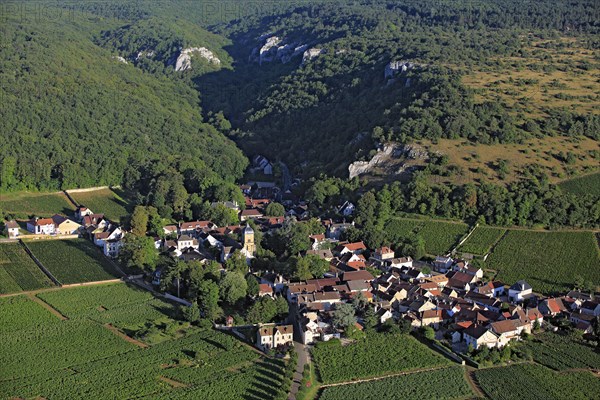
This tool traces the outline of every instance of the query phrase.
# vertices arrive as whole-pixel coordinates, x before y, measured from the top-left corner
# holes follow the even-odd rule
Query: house
[[[317,235],[310,235],[309,238],[311,242],[311,249],[314,250],[319,250],[322,244],[325,243],[325,235],[323,234],[319,234]]]
[[[463,331],[463,338],[467,346],[472,346],[476,350],[484,346],[491,348],[497,347],[498,343],[498,336],[491,330],[482,326],[477,325],[473,324]]]
[[[40,235],[51,235],[55,234],[55,226],[54,222],[52,218],[35,218],[27,222],[27,230],[32,233]]]
[[[261,297],[265,296],[269,296],[273,297],[274,293],[273,289],[270,284],[264,283],[260,283],[259,285],[259,289],[258,296]]]
[[[531,333],[531,326],[527,323],[521,321],[517,319],[511,319],[493,322],[489,326],[498,337],[498,347],[503,347],[507,344],[512,340],[518,340],[522,332]]]
[[[320,331],[318,323],[318,316],[316,312],[307,312],[304,317],[300,323],[301,329],[301,339],[303,344],[313,344],[320,335]]]
[[[385,260],[389,260],[394,259],[395,255],[394,251],[391,248],[384,246],[383,247],[376,249],[373,256],[373,259],[381,263],[385,261]]]
[[[193,235],[198,234],[202,231],[209,231],[217,228],[217,226],[210,221],[194,221],[190,222],[182,222],[179,227],[179,235]]]
[[[177,244],[177,249],[179,252],[183,252],[185,250],[189,248],[197,248],[198,246],[198,241],[187,235],[182,234],[178,237]]]
[[[422,311],[421,318],[421,327],[428,326],[432,326],[434,329],[438,329],[439,325],[443,320],[442,312],[444,312],[440,309],[433,309],[429,310]]]
[[[260,171],[264,174],[267,175],[272,175],[273,173],[273,167],[272,165],[267,158],[261,155],[256,155],[253,159],[253,165],[256,167],[253,169]]]
[[[335,251],[341,256],[347,253],[351,253],[356,255],[361,254],[364,250],[365,252],[366,248],[365,244],[361,241],[361,242],[350,243],[342,244],[338,245],[334,250]],[[353,261],[355,260],[351,260],[349,261]]]
[[[88,214],[90,215],[85,215],[82,219],[82,225],[86,228],[90,227],[94,227],[94,229],[103,229],[107,226],[109,225],[109,221],[104,218],[104,214]]]
[[[257,334],[257,346],[265,351],[281,346],[293,344],[293,325],[286,325],[272,326],[264,325],[258,327]]]
[[[240,219],[242,222],[251,219],[256,219],[261,218],[264,216],[263,215],[259,210],[255,209],[244,209],[240,214]]]
[[[412,268],[413,266],[413,259],[409,256],[405,257],[395,258],[389,259],[384,261],[384,264],[388,266],[393,268],[394,267],[399,268],[403,267]]]
[[[491,281],[486,284],[477,288],[477,292],[483,295],[490,297],[497,297],[501,296],[505,294],[505,290],[503,282],[498,281]]]
[[[234,201],[220,201],[218,202],[213,202],[211,203],[211,207],[216,207],[217,205],[221,205],[225,207],[226,208],[239,212],[240,209],[238,203]]]
[[[346,282],[356,280],[361,280],[365,282],[370,282],[374,279],[373,275],[369,272],[365,270],[362,270],[358,271],[354,271],[344,272],[342,275],[342,280]]]
[[[532,288],[525,280],[521,280],[510,286],[508,293],[508,297],[509,301],[517,303],[522,302],[528,298],[532,296]]]
[[[567,312],[568,308],[564,304],[561,298],[548,298],[543,300],[539,303],[538,308],[543,315],[550,316],[555,316]]]
[[[389,319],[393,317],[393,316],[392,312],[388,309],[383,308],[379,308],[376,313],[376,315],[380,324],[386,323],[385,322]]]
[[[349,228],[354,226],[354,223],[348,223],[342,222],[344,223],[333,223],[327,224],[326,237],[330,239],[339,240],[341,235]]]
[[[355,210],[355,205],[349,201],[345,201],[337,210],[338,214],[343,215],[343,216],[347,217],[353,214]]]
[[[85,216],[88,216],[93,214],[93,212],[88,208],[82,205],[79,205],[76,209],[74,215],[76,220],[81,222]]]
[[[309,294],[316,293],[317,289],[316,285],[312,284],[298,283],[294,283],[296,284],[291,284],[287,286],[287,298],[288,302],[292,303],[297,301],[298,295],[305,294]]]
[[[596,301],[588,300],[581,305],[580,309],[581,313],[582,313],[595,316],[599,316],[600,314],[600,302]]]
[[[117,258],[119,254],[123,244],[121,239],[120,238],[118,239],[114,239],[106,240],[104,241],[103,250],[104,255],[111,258]]]
[[[265,283],[272,287],[275,293],[280,293],[284,291],[287,282],[281,274],[277,274],[273,273],[267,273],[262,276],[260,280],[260,284]]]
[[[327,261],[331,261],[333,259],[333,255],[331,251],[332,250],[326,249],[324,250],[309,250],[305,253],[308,255],[315,255],[322,259],[323,259]]]
[[[5,222],[4,230],[6,234],[9,238],[15,238],[19,236],[19,233],[20,227],[16,221],[13,220]]]
[[[434,270],[442,273],[446,273],[450,268],[452,266],[453,262],[452,258],[448,257],[445,257],[437,256],[434,262],[433,261],[434,269]]]
[[[173,235],[177,235],[178,231],[178,227],[175,225],[168,225],[163,227],[163,233],[167,236]]]
[[[55,234],[61,235],[66,235],[77,234],[79,230],[82,226],[79,224],[67,218],[57,214],[52,217],[55,227]]]

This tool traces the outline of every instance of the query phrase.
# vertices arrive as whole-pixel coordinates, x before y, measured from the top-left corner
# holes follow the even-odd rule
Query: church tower
[[[247,253],[249,255],[254,255],[256,249],[254,239],[254,231],[248,223],[243,231],[243,248]]]

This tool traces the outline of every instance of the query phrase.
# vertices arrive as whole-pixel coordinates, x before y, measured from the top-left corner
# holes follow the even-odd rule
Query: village
[[[344,240],[346,230],[353,227],[354,204],[348,201],[338,205],[336,218],[316,219],[310,215],[307,203],[269,182],[250,182],[239,187],[246,197],[243,211],[235,201],[218,203],[238,213],[240,223],[221,227],[210,221],[187,221],[163,226],[162,235],[153,237],[156,252],[184,262],[218,263],[222,275],[227,273],[227,261],[238,256],[247,263],[246,277],[256,280],[259,290],[252,296],[255,302],[264,297],[286,299],[289,313],[276,324],[266,320],[254,324],[252,343],[265,352],[286,351],[294,342],[309,345],[334,339],[355,340],[366,329],[387,329],[396,325],[408,332],[412,330],[438,343],[453,353],[466,355],[486,349],[499,349],[541,330],[558,330],[553,321],[569,323],[584,334],[592,335],[594,319],[600,315],[600,301],[588,293],[574,290],[559,296],[541,296],[527,281],[505,282],[484,279],[484,271],[466,259],[450,254],[440,255],[429,261],[415,260],[386,246],[370,249],[361,241],[349,242]],[[15,221],[5,221],[5,233],[10,238],[85,237],[101,250],[105,257],[117,261],[125,238],[129,233],[123,227],[84,205],[79,205],[72,216],[57,215],[26,221],[26,231]],[[317,220],[323,233],[308,235],[311,247],[298,256],[319,259],[327,268],[318,276],[300,280],[253,263],[257,250],[256,235],[266,236],[273,235],[287,223],[303,224]],[[214,324],[221,329],[228,329],[241,336],[236,329],[236,322],[245,310],[238,310],[238,317],[224,315]],[[157,269],[143,278],[156,290],[165,289],[161,268]],[[261,155],[254,159],[254,168],[266,176],[272,175],[273,165]],[[268,204],[280,204],[281,215],[267,216]],[[185,305],[192,305],[187,299],[180,299],[177,291],[169,295]]]

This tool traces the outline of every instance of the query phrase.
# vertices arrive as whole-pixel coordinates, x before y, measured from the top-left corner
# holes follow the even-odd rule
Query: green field
[[[505,229],[483,226],[477,226],[474,231],[459,249],[460,251],[477,255],[485,255],[491,248],[502,236],[506,231]]]
[[[598,247],[594,234],[590,232],[548,232],[517,230],[510,230],[507,234],[495,247],[486,263],[488,268],[498,271],[497,278],[509,284],[524,278],[536,292],[547,293],[558,291],[564,292],[573,288],[573,283],[577,275],[583,277],[586,282],[592,282],[596,285],[600,285],[600,259]]]
[[[313,358],[316,363],[323,384],[347,381],[360,378],[376,377],[396,372],[407,371],[438,366],[442,366],[450,364],[449,360],[434,352],[410,335],[397,334],[369,333],[365,339],[344,346],[337,340],[317,343],[312,351]]]
[[[571,369],[584,369],[588,368],[600,370],[600,354],[594,351],[594,348],[582,342],[581,338],[574,334],[559,334],[548,332],[536,335],[535,338],[519,345],[528,348],[536,362],[554,370],[561,371]]]
[[[71,215],[74,211],[75,207],[62,192],[52,193],[39,193],[17,192],[15,193],[0,194],[0,209],[7,213],[11,214],[17,218],[28,218],[34,216],[39,216],[43,217],[50,216],[56,213],[67,215]]]
[[[73,240],[55,240],[31,241],[26,243],[33,253],[40,261],[61,284],[68,284],[115,279],[120,277],[120,275],[113,265],[94,244],[87,240],[83,239],[75,239]]]
[[[367,382],[325,388],[319,398],[321,400],[361,400],[373,398],[405,400],[438,399],[452,399],[471,398],[473,393],[465,379],[463,368],[459,367],[450,367],[436,370],[416,373]]]
[[[424,220],[401,218],[393,218],[386,226],[386,230],[390,235],[393,240],[414,234],[419,234],[425,241],[425,245],[427,253],[434,255],[444,254],[451,250],[453,246],[457,244],[462,236],[468,232],[468,225],[463,223],[456,223],[438,220]]]
[[[119,222],[121,218],[131,214],[128,210],[129,205],[125,199],[124,194],[117,190],[105,189],[101,189],[88,192],[74,193],[69,194],[79,205],[84,205],[90,209],[95,213],[99,214],[103,214],[109,219],[116,222]]]
[[[562,190],[568,192],[578,195],[585,195],[589,194],[597,196],[600,196],[600,172],[595,173],[575,178],[561,182],[559,186]]]
[[[34,290],[53,286],[52,282],[40,269],[26,252],[20,244],[16,243],[4,243],[0,245],[0,294],[12,293],[22,291]]]
[[[600,380],[590,372],[577,372],[557,373],[543,366],[532,364],[522,364],[513,366],[484,369],[475,372],[475,376],[486,395],[493,400],[520,400],[525,398],[535,400],[560,400],[564,399],[577,400],[587,400],[600,399]]]
[[[3,365],[0,369],[0,398],[107,399],[112,398],[193,399],[273,399],[284,382],[282,361],[267,359],[233,337],[213,330],[206,330],[173,320],[173,306],[159,301],[146,293],[128,287],[124,284],[97,285],[93,290],[87,287],[64,289],[40,295],[45,301],[62,306],[71,319],[63,321],[53,315],[38,304],[23,296],[0,299],[0,318],[4,323],[0,329],[0,339],[3,344],[1,352]],[[129,314],[134,320],[136,314],[146,315],[157,312],[161,319],[171,324],[184,326],[185,332],[174,332],[169,339],[145,348],[125,340],[104,326],[104,321],[95,321],[94,311],[101,313],[127,309],[135,311]],[[94,309],[96,304],[103,304],[109,310],[103,311]]]

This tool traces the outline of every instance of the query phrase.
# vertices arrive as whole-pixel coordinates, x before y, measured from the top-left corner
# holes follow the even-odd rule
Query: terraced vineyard
[[[82,204],[89,208],[95,213],[103,214],[112,221],[119,222],[121,218],[129,215],[128,209],[129,205],[122,195],[110,189],[101,189],[87,192],[73,193],[69,194],[78,204]]]
[[[52,282],[40,269],[25,251],[19,243],[4,243],[0,245],[0,294],[12,293],[22,291],[34,290],[54,286]]]
[[[101,252],[94,244],[87,240],[81,239],[75,239],[73,240],[54,240],[36,241],[26,242],[27,245],[33,253],[58,281],[63,284],[68,284],[115,279],[120,277],[120,275],[113,265]]]
[[[536,292],[547,293],[571,290],[577,275],[583,277],[585,281],[600,285],[600,257],[597,243],[594,234],[590,232],[550,232],[515,230],[510,230],[506,235],[495,247],[487,262],[487,267],[498,271],[497,278],[510,284],[524,278]]]
[[[484,255],[488,253],[493,245],[500,240],[506,231],[505,229],[485,226],[478,226],[464,243],[459,248],[460,251],[477,255]]]
[[[68,315],[70,319],[62,321],[40,305],[24,296],[0,299],[0,318],[4,323],[0,328],[3,365],[0,371],[0,398],[7,398],[123,398],[144,397],[156,399],[240,399],[251,393],[253,398],[270,399],[276,396],[284,381],[282,361],[267,359],[233,337],[214,331],[191,327],[181,334],[143,349],[103,326],[106,321],[114,321],[112,317],[101,320],[105,315],[128,316],[127,324],[142,322],[136,315],[148,316],[152,313],[171,324],[178,323],[173,318],[175,307],[154,298],[147,293],[133,289],[121,283],[93,287],[71,288],[45,293],[39,296]]]
[[[556,399],[589,400],[600,399],[600,380],[590,372],[577,372],[557,373],[543,366],[532,364],[522,364],[513,366],[476,370],[475,375],[481,387],[487,396],[493,400],[521,400],[525,393],[527,399],[551,400]]]
[[[417,233],[425,240],[426,251],[430,254],[435,255],[445,254],[455,245],[459,242],[460,238],[468,232],[468,225],[463,223],[458,223],[436,220],[424,220],[401,218],[393,218],[385,228],[394,238],[399,237],[406,236]]]
[[[321,400],[360,400],[372,398],[375,393],[382,399],[412,400],[429,399],[452,399],[471,398],[474,394],[465,380],[464,372],[461,367],[452,367],[437,370],[415,373],[366,382],[325,388],[319,398]]]
[[[449,365],[450,361],[431,350],[410,335],[395,335],[376,333],[369,333],[366,339],[350,344],[342,346],[340,342],[336,340],[318,343],[313,349],[312,354],[318,368],[323,383],[331,383],[347,381],[362,378],[376,377],[396,372],[407,371],[438,366]]]

